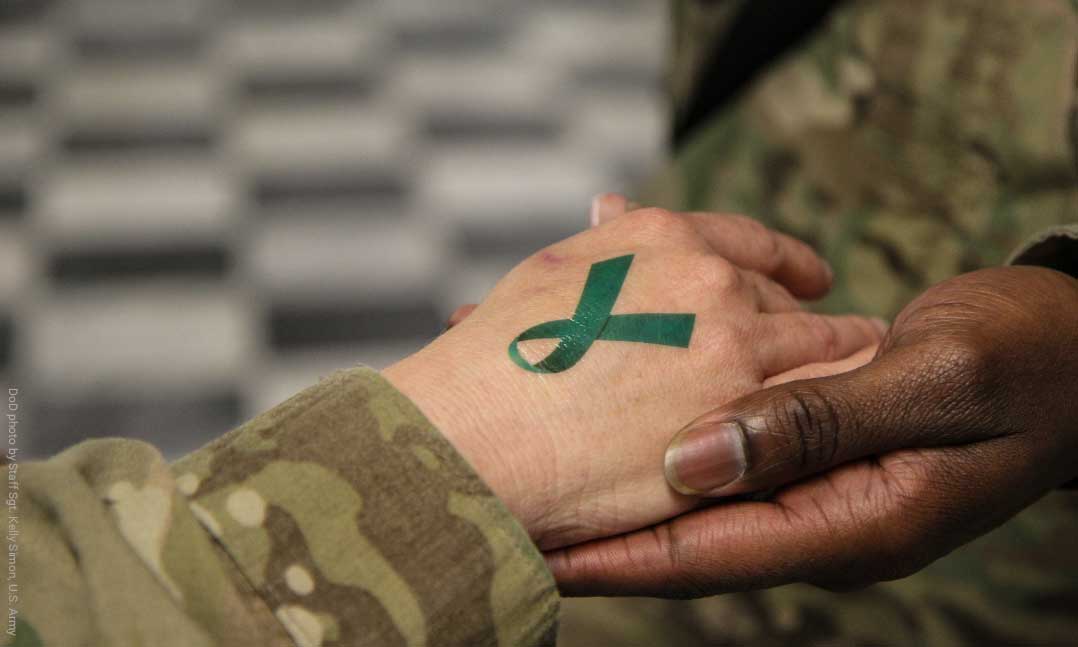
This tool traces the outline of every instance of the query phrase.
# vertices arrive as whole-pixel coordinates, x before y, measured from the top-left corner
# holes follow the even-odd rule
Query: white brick
[[[429,55],[412,55],[399,61],[392,76],[388,93],[397,104],[423,110],[435,108],[444,111],[476,111],[488,113],[529,114],[539,113],[550,114],[559,108],[558,93],[561,89],[556,70],[540,59],[492,59],[488,56],[440,58]]]
[[[209,121],[221,105],[221,88],[213,71],[200,65],[156,62],[152,64],[126,63],[85,64],[73,67],[53,87],[52,105],[60,116],[76,122],[145,123],[175,122],[198,123]]]
[[[300,220],[275,220],[267,224],[249,243],[246,258],[246,270],[268,294],[288,295],[290,302],[324,299],[327,295],[346,301],[360,300],[377,302],[389,298],[410,300],[410,295],[427,296],[444,272],[444,248],[437,230],[408,228],[398,221],[366,222],[353,218],[349,220],[328,219],[323,221],[308,217]]]
[[[180,285],[172,283],[148,283],[136,287],[85,289],[47,296],[29,311],[24,328],[31,376],[38,384],[75,391],[120,387],[139,392],[209,383],[226,383],[241,376],[250,359],[252,342],[257,338],[257,322],[244,300],[234,293],[213,285]]]
[[[508,6],[504,3],[493,4],[487,0],[455,0],[449,3],[442,0],[408,0],[401,2],[387,2],[381,10],[386,18],[398,25],[436,25],[451,21],[465,21],[482,19],[499,10],[504,13],[511,14],[517,11],[515,7]]]
[[[569,122],[566,139],[588,151],[594,151],[610,161],[628,161],[647,164],[657,164],[663,156],[667,124],[664,115],[664,104],[654,93],[640,92],[597,92],[578,94]]]
[[[285,21],[272,21],[251,19],[238,22],[219,37],[219,56],[227,63],[251,70],[293,71],[351,70],[362,64],[370,65],[380,57],[385,45],[385,30],[360,19],[346,20],[321,17],[291,17]]]
[[[0,71],[11,72],[35,79],[42,78],[34,72],[42,72],[55,58],[57,36],[55,32],[40,26],[0,25]]]
[[[272,108],[250,111],[231,132],[230,145],[232,152],[245,166],[266,170],[285,170],[306,167],[338,166],[353,164],[382,165],[399,158],[409,142],[410,124],[386,106],[372,105],[366,102],[313,102],[306,106]]]
[[[480,303],[493,288],[522,258],[494,257],[495,258],[469,259],[467,263],[463,263],[449,276],[446,287],[440,294],[442,307],[447,317],[458,307],[466,303]]]
[[[7,169],[23,170],[38,160],[44,150],[44,138],[36,119],[25,110],[17,113],[7,114],[0,112],[0,170]]]
[[[567,221],[585,223],[592,195],[609,189],[612,180],[608,173],[573,151],[556,147],[540,148],[518,145],[487,146],[481,149],[462,147],[440,151],[431,157],[423,174],[420,213],[437,214],[452,214],[462,222],[476,223],[495,222],[503,226],[513,218],[528,217],[535,214],[565,213]]]
[[[37,267],[37,259],[28,239],[22,233],[17,226],[0,226],[0,304],[9,305],[15,303],[18,295],[30,282],[34,277]]]
[[[379,370],[419,350],[428,340],[417,340],[409,342],[398,342],[386,344],[345,346],[328,350],[280,355],[253,373],[248,392],[246,417],[252,417],[273,407],[338,370],[345,369],[361,364]]]
[[[513,39],[513,52],[525,60],[539,60],[552,67],[616,63],[639,66],[659,73],[663,62],[668,24],[664,3],[655,3],[645,12],[620,13],[584,7],[575,9],[564,6],[536,8],[526,20],[522,21],[521,31]]]
[[[136,240],[147,237],[178,236],[201,237],[219,235],[230,223],[237,205],[237,183],[205,159],[184,160],[155,161],[134,160],[66,165],[50,174],[38,188],[40,205],[35,215],[45,233],[60,239],[97,239]]]
[[[122,33],[127,30],[165,29],[169,30],[196,29],[205,23],[205,20],[212,17],[215,0],[173,0],[163,3],[148,3],[141,0],[81,0],[64,7],[70,10],[73,24],[86,31],[114,33]]]

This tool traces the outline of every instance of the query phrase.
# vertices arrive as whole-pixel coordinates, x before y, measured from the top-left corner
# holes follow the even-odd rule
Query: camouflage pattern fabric
[[[681,114],[693,91],[701,81],[701,76],[708,63],[714,43],[719,42],[731,27],[738,13],[748,0],[718,0],[709,2],[691,2],[677,1],[671,3],[672,23],[671,54],[668,58],[667,81],[667,92],[676,99],[673,106],[675,115]]]
[[[509,513],[416,408],[372,370],[361,368],[340,372],[169,467],[152,446],[129,440],[87,441],[47,461],[19,466],[21,534],[17,577],[22,584],[17,637],[4,634],[8,645],[143,647],[377,645],[552,645],[559,600],[539,552]]]
[[[1057,225],[1078,222],[1078,3],[1071,0],[869,0],[844,3],[809,41],[768,69],[741,97],[700,129],[640,201],[672,208],[741,212],[810,242],[828,258],[836,272],[836,289],[820,308],[890,317],[927,286],[953,275],[1002,262],[1024,240]],[[1072,547],[1078,532],[1078,492],[1052,493],[1003,526],[909,578],[842,595],[802,585],[686,602],[651,600],[568,600],[563,607],[562,646],[615,645],[1078,645],[1078,556]],[[1015,260],[1078,273],[1078,227],[1062,227],[1036,237]],[[688,30],[680,38],[714,38],[722,34]],[[721,3],[684,0],[679,5],[713,5]]]
[[[1076,161],[1075,89],[1078,54],[1078,4],[1070,0],[868,0],[841,5],[823,31],[767,72],[741,99],[698,132],[648,194],[648,201],[676,208],[715,209],[749,214],[815,245],[832,261],[838,278],[836,289],[823,308],[891,316],[926,286],[958,273],[1001,263],[1012,249],[1041,230],[1078,219],[1078,165]]]

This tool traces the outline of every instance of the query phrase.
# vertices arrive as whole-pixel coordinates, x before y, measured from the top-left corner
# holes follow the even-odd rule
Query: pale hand
[[[531,256],[502,279],[478,308],[423,350],[384,370],[384,376],[412,399],[466,458],[516,516],[541,548],[549,549],[639,528],[684,512],[698,503],[668,487],[662,470],[667,442],[687,423],[718,404],[807,373],[835,372],[867,360],[865,350],[880,342],[881,325],[860,317],[833,317],[804,313],[795,297],[817,298],[829,289],[830,270],[808,247],[743,217],[711,214],[678,214],[656,209],[643,209],[623,214]],[[695,324],[688,348],[600,339],[569,369],[551,374],[533,373],[512,362],[507,352],[510,342],[533,325],[572,317],[592,264],[630,254],[634,257],[612,313],[693,313]],[[554,341],[521,342],[521,355],[535,363],[551,352]]]

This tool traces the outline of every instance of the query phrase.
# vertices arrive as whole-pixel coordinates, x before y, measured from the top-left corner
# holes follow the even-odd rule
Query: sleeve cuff
[[[1053,228],[1039,234],[1022,246],[1012,254],[1007,263],[1011,265],[1032,265],[1050,268],[1078,278],[1078,224]]]
[[[299,644],[397,644],[537,645],[554,641],[558,608],[557,589],[541,555],[515,519],[421,412],[375,371],[361,367],[337,373],[173,465],[178,484],[187,492],[192,510]]]

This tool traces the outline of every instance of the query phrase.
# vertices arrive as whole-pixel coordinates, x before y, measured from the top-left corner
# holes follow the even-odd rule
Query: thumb
[[[593,197],[589,217],[590,226],[595,227],[615,219],[627,212],[639,209],[640,205],[629,200],[625,196],[615,193],[602,193]]]
[[[466,304],[457,308],[449,317],[446,324],[446,330],[450,329],[462,322],[465,319],[478,307],[478,304]]]
[[[668,482],[677,491],[689,495],[723,496],[772,488],[858,458],[909,447],[935,445],[956,440],[954,435],[941,434],[932,426],[931,414],[936,408],[924,405],[945,398],[961,407],[960,393],[948,394],[948,383],[936,377],[950,373],[924,365],[926,354],[908,346],[888,353],[853,371],[827,377],[786,383],[753,393],[698,418],[675,436],[665,455],[665,469]]]

